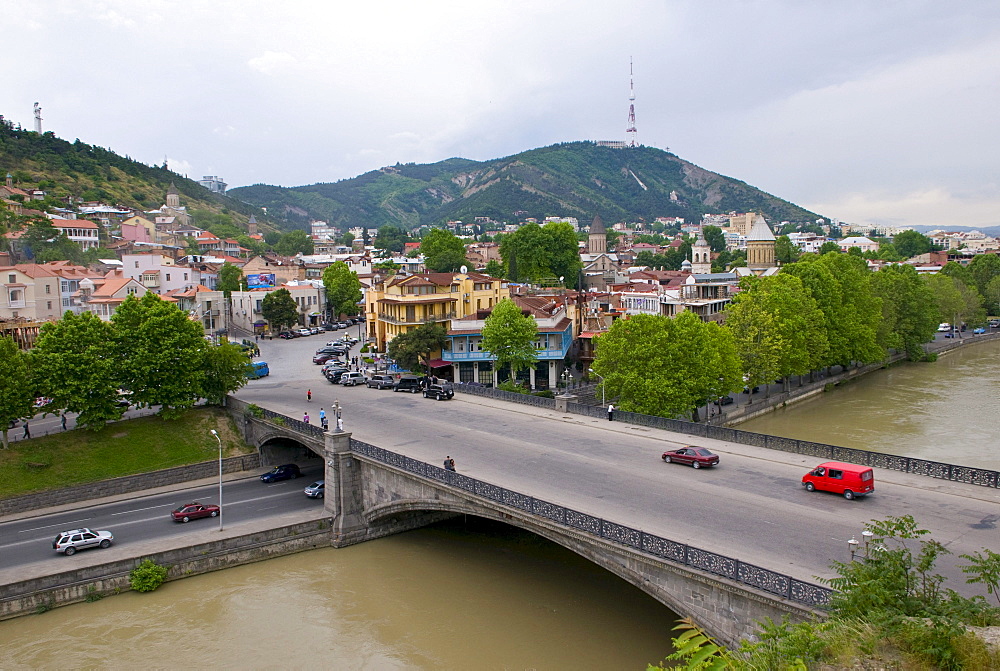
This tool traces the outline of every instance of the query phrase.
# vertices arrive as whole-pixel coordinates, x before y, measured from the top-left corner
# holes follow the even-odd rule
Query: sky
[[[232,187],[261,183],[291,186],[346,179],[397,162],[429,163],[452,157],[486,160],[564,141],[625,139],[632,59],[638,140],[834,219],[860,224],[958,226],[1000,226],[1000,4],[992,0],[841,0],[623,0],[445,1],[239,0],[0,0],[0,16],[4,16],[0,116],[33,129],[33,103],[42,105],[43,131],[109,148],[148,164],[163,164],[192,178],[218,174]]]

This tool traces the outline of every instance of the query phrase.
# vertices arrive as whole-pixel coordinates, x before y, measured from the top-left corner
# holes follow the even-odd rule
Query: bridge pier
[[[326,495],[324,499],[324,507],[333,519],[332,528],[332,546],[343,547],[364,541],[368,536],[368,526],[363,516],[362,484],[360,464],[351,456],[351,433],[342,431],[334,431],[326,434],[325,441],[325,469]]]

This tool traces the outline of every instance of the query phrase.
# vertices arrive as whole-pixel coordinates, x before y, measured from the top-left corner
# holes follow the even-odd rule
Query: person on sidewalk
[[[63,431],[67,431],[67,421],[65,412],[64,412],[62,413],[61,414],[61,426]]]
[[[445,469],[451,471],[455,472],[455,461],[450,456],[446,456],[445,460],[443,465]]]
[[[614,408],[613,404],[609,404],[607,411],[609,421],[613,421],[613,418]]]
[[[30,439],[31,437],[29,423],[26,419],[24,423],[22,439]]]
[[[305,412],[303,418],[303,422],[307,424],[311,423],[310,422],[310,418],[308,412]]]
[[[321,408],[320,412],[319,413],[319,417],[321,424],[321,425],[325,422],[326,416],[326,414],[324,408]]]

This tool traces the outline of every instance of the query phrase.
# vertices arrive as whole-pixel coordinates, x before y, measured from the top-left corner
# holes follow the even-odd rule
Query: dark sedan
[[[667,463],[678,463],[691,465],[695,469],[703,467],[709,467],[717,465],[720,461],[719,456],[705,448],[690,446],[686,446],[681,448],[664,452],[662,456],[663,461]]]
[[[312,360],[314,364],[324,364],[337,357],[338,356],[336,353],[328,352],[326,353],[320,353],[315,355]]]
[[[299,467],[295,464],[286,464],[275,467],[270,471],[260,476],[261,481],[267,483],[288,479],[295,479],[301,475]]]
[[[191,520],[206,517],[216,517],[220,514],[220,510],[219,506],[211,504],[202,504],[194,502],[179,507],[171,512],[172,519],[177,522],[187,523]]]

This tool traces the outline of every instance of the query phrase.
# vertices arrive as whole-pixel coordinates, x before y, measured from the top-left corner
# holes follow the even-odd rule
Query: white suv
[[[92,547],[108,548],[114,539],[110,531],[93,531],[88,528],[78,529],[60,532],[53,541],[53,549],[68,556],[74,554],[77,550]]]
[[[341,375],[340,384],[347,386],[353,386],[366,383],[364,376],[361,372],[353,371],[351,372],[346,372]]]

